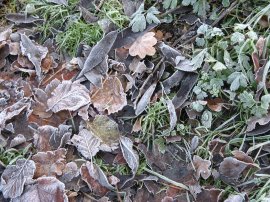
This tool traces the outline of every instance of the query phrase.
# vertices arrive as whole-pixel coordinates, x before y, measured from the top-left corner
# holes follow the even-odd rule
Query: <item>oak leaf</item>
[[[137,56],[137,55],[142,59],[146,57],[146,55],[152,56],[155,54],[156,50],[153,46],[157,43],[157,39],[154,37],[155,33],[153,32],[147,32],[142,36],[136,39],[136,40],[129,48],[129,54],[132,56]]]

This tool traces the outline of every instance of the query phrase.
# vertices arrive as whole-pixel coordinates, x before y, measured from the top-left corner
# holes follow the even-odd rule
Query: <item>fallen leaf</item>
[[[126,93],[124,93],[124,90],[120,81],[116,76],[110,76],[104,81],[103,86],[104,87],[100,89],[96,87],[95,87],[91,95],[91,100],[95,108],[103,113],[106,109],[107,110],[109,115],[110,114],[117,112],[122,109],[125,105],[127,105]]]
[[[99,145],[100,150],[109,152],[118,148],[120,133],[118,128],[118,124],[107,116],[103,115],[96,115],[94,120],[91,122],[87,122],[87,129],[92,132],[93,135],[100,140],[100,147]]]
[[[137,116],[141,114],[145,109],[148,103],[149,103],[152,96],[156,88],[157,83],[153,83],[146,91],[141,98],[137,104],[135,109],[135,113]]]
[[[66,0],[46,0],[47,2],[54,3],[59,5],[63,5],[68,6],[68,1]]]
[[[229,195],[229,197],[225,200],[223,201],[226,202],[245,202],[246,201],[245,196],[247,194],[243,193],[238,193],[240,194],[236,194],[232,195],[233,194]]]
[[[66,149],[60,148],[60,149],[54,151],[40,152],[36,153],[38,154],[33,155],[32,159],[35,163],[36,165],[36,169],[34,177],[37,178],[43,176],[43,175],[48,176],[58,176],[63,174],[63,171],[65,167],[66,162],[65,157],[66,159]]]
[[[41,80],[42,73],[41,64],[42,61],[46,56],[48,52],[48,48],[43,46],[37,45],[30,40],[25,34],[21,34],[21,41],[20,43],[22,54],[28,57],[28,58],[33,64],[35,66],[36,72],[37,75],[39,80]]]
[[[67,125],[62,125],[62,124],[58,126],[58,128],[48,125],[38,127],[34,135],[34,144],[37,150],[43,152],[56,150],[60,148],[60,147],[64,147],[66,143],[67,143],[71,136],[72,135],[71,126]]]
[[[96,165],[89,162],[86,162],[86,164],[83,164],[81,167],[80,171],[82,178],[87,184],[91,191],[100,196],[104,196],[110,189],[115,189],[111,186],[113,185],[110,185],[106,176],[100,168]]]
[[[83,68],[80,73],[77,77],[77,79],[83,76],[83,75],[91,70],[103,61],[111,49],[113,44],[116,39],[117,35],[117,31],[112,31],[102,38],[92,49],[84,64]]]
[[[123,154],[124,159],[125,159],[132,171],[133,175],[135,175],[138,169],[139,165],[139,158],[138,154],[133,148],[133,142],[128,138],[123,136],[121,137],[120,138],[120,142],[121,150]]]
[[[14,147],[26,142],[26,138],[23,136],[25,135],[19,134],[17,136],[12,139],[10,143],[10,147]]]
[[[56,113],[62,110],[64,110],[75,111],[84,106],[90,103],[89,91],[88,90],[84,85],[77,83],[73,83],[70,81],[62,81],[62,83],[57,86],[52,92],[52,97],[51,97],[47,100],[47,104],[49,108],[49,109],[46,111],[51,110]]]
[[[72,143],[76,146],[78,150],[85,158],[90,159],[95,156],[100,149],[100,147],[101,141],[97,138],[94,136],[92,132],[85,129],[82,129],[79,133],[78,135],[74,135],[71,140]]]
[[[154,37],[155,33],[151,32],[147,32],[147,33],[140,37],[136,39],[136,40],[129,48],[129,54],[132,56],[137,56],[137,55],[142,59],[146,57],[146,55],[152,56],[155,54],[156,50],[153,46],[157,43],[157,39]]]
[[[8,165],[4,171],[1,177],[1,183],[0,188],[5,198],[15,198],[19,196],[23,193],[24,185],[32,180],[35,170],[35,165],[34,161],[30,160],[23,159],[19,159],[16,161],[16,165]]]
[[[207,101],[207,105],[209,109],[210,108],[212,111],[219,112],[222,110],[223,105],[224,101],[220,98],[216,98],[212,99],[208,99]]]
[[[8,40],[12,32],[12,26],[7,26],[5,27],[1,27],[0,32],[0,42]]]
[[[212,189],[203,189],[202,192],[200,192],[197,196],[196,202],[215,202],[219,201],[223,192],[223,190],[214,188],[210,188]]]
[[[176,125],[177,121],[177,117],[176,113],[175,108],[171,100],[169,99],[165,100],[165,101],[167,105],[167,108],[169,112],[170,118],[170,129],[173,130]]]
[[[33,23],[38,21],[42,21],[43,20],[32,16],[27,15],[18,13],[8,13],[10,14],[6,14],[5,17],[8,20],[15,23],[16,24],[28,24]]]
[[[209,168],[211,165],[211,161],[202,159],[202,158],[196,155],[194,155],[193,160],[193,164],[195,168],[196,172],[196,178],[199,179],[200,177],[200,175],[203,179],[207,179],[209,178],[211,174],[211,170]]]
[[[54,177],[41,177],[36,180],[36,181],[34,185],[29,185],[25,187],[24,193],[20,196],[12,200],[12,202],[20,202],[24,201],[35,202],[68,202],[68,198],[66,194],[65,193],[65,185]]]
[[[144,61],[141,62],[138,58],[134,58],[131,63],[130,62],[129,68],[133,73],[137,73],[141,74],[145,72],[148,68],[146,66]]]
[[[73,179],[79,176],[80,172],[79,174],[79,169],[76,163],[74,162],[70,162],[66,164],[64,169],[63,171],[63,175],[58,179],[64,183],[66,183],[72,181],[72,179]]]

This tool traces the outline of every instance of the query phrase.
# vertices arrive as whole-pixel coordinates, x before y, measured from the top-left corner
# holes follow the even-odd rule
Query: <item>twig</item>
[[[189,188],[185,185],[181,183],[174,181],[158,173],[146,168],[143,168],[145,171],[158,177],[167,182],[172,184],[173,185],[184,189],[189,191]]]

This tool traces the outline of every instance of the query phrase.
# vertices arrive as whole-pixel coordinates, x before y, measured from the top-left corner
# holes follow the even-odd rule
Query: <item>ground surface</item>
[[[164,202],[179,201],[218,202],[270,201],[270,134],[269,94],[270,0],[217,0],[165,0],[161,1],[137,0],[0,0],[0,166],[1,184],[0,201],[38,201],[42,202],[83,201],[109,201]]]

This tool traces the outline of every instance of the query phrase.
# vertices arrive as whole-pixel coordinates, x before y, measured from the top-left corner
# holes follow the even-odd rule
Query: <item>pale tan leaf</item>
[[[113,76],[109,76],[104,82],[103,84],[103,88],[100,89],[96,87],[94,89],[91,96],[91,100],[94,106],[98,110],[103,112],[103,111],[107,110],[109,114],[117,112],[122,109],[125,105],[127,105],[126,93],[124,93],[124,90],[122,85],[120,81],[117,77]]]
[[[137,56],[137,55],[142,59],[146,57],[146,55],[152,56],[155,54],[156,50],[153,46],[157,43],[157,39],[154,37],[155,33],[153,32],[147,32],[142,36],[137,39],[129,48],[129,54],[132,56]]]
[[[35,165],[34,161],[30,160],[23,159],[19,159],[16,161],[16,165],[8,165],[4,171],[1,177],[1,183],[0,188],[5,198],[15,198],[19,196],[23,193],[24,184],[31,181],[34,175],[35,169]]]
[[[193,158],[193,164],[196,170],[196,178],[199,179],[200,177],[200,176],[204,179],[205,179],[209,178],[211,174],[211,170],[209,170],[209,166],[211,165],[211,161],[202,159],[201,157],[195,155]]]
[[[62,81],[62,83],[56,87],[52,93],[52,97],[49,98],[47,102],[49,109],[56,113],[62,110],[76,111],[77,110],[86,105],[90,103],[89,91],[88,90],[84,85],[77,83],[73,83],[70,81]]]

